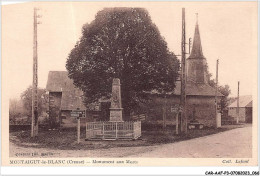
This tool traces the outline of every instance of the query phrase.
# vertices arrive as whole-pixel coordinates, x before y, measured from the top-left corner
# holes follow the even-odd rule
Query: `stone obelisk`
[[[110,121],[118,122],[119,121],[123,121],[122,118],[122,109],[123,111],[121,100],[121,90],[120,79],[116,78],[113,79],[112,88],[112,96],[111,100],[110,117]]]

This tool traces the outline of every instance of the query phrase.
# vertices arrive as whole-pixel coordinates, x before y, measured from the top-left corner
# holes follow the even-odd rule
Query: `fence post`
[[[141,130],[142,132],[141,127],[141,121],[140,121],[138,125],[139,126],[140,126],[138,129],[139,129],[139,136],[137,137],[141,137]]]
[[[102,125],[103,123],[102,128],[103,126],[102,130],[103,128],[102,134],[103,134],[102,138],[104,139],[104,122],[103,121]]]
[[[135,137],[135,122],[132,122],[132,135],[134,139]]]
[[[88,129],[88,123],[86,123],[86,139],[88,139],[88,131],[87,133]]]
[[[116,140],[118,135],[117,134],[118,133],[117,126],[117,122],[115,122],[116,123]]]
[[[176,118],[176,133],[178,136],[179,130],[178,126],[179,128],[179,120],[178,122],[179,118],[179,113],[177,111]]]
[[[80,141],[80,119],[78,116],[77,123],[77,142],[79,145]]]

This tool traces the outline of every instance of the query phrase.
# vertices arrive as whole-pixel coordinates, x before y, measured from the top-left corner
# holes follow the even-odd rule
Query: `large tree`
[[[9,118],[10,122],[13,122],[22,117],[23,113],[24,113],[23,108],[22,101],[17,99],[10,99],[9,102]]]
[[[32,114],[32,88],[30,85],[21,95],[21,99],[23,103],[23,105],[25,112],[24,116],[25,115],[31,118]],[[46,110],[46,106],[47,100],[46,101],[47,95],[45,94],[46,92],[46,90],[44,89],[38,88],[38,113],[40,116],[42,112]]]
[[[174,54],[169,51],[166,43],[155,24],[151,20],[150,16],[146,10],[141,8],[107,8],[98,12],[94,20],[89,24],[85,24],[82,29],[82,36],[70,53],[68,57],[66,67],[69,73],[69,77],[74,80],[74,84],[78,87],[82,89],[85,94],[85,103],[88,104],[96,101],[101,98],[109,98],[111,95],[112,78],[119,78],[121,82],[122,105],[124,109],[124,119],[129,120],[130,112],[141,102],[147,99],[147,92],[155,90],[161,93],[172,91],[175,87],[175,82],[178,75],[179,66],[179,62]]]

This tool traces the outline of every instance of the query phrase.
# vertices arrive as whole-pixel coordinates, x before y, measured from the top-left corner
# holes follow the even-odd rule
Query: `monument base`
[[[137,139],[142,136],[141,135],[141,121],[135,121],[126,122],[124,121],[120,122],[116,122],[107,121],[103,122],[87,122],[86,125],[86,139],[84,140],[130,140]]]
[[[113,122],[122,122],[123,121],[122,116],[122,112],[123,108],[110,108],[110,121]]]

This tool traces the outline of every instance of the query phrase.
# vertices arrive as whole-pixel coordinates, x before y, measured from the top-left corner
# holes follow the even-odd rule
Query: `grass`
[[[245,125],[235,125],[225,126],[221,128],[217,129],[211,128],[206,128],[199,130],[191,130],[186,134],[176,135],[174,127],[168,127],[164,130],[159,126],[147,126],[143,125],[142,128],[142,135],[141,139],[130,141],[117,140],[115,141],[85,141],[85,131],[84,127],[81,131],[81,143],[79,144],[76,143],[77,137],[76,128],[64,129],[60,131],[56,130],[40,130],[38,137],[34,138],[34,139],[30,137],[30,130],[22,131],[10,132],[10,140],[14,143],[19,146],[27,147],[44,148],[56,149],[65,150],[84,150],[103,149],[107,149],[117,147],[127,147],[146,146],[150,146],[154,145],[171,143],[191,139],[196,138],[213,134],[236,128],[242,127]]]

